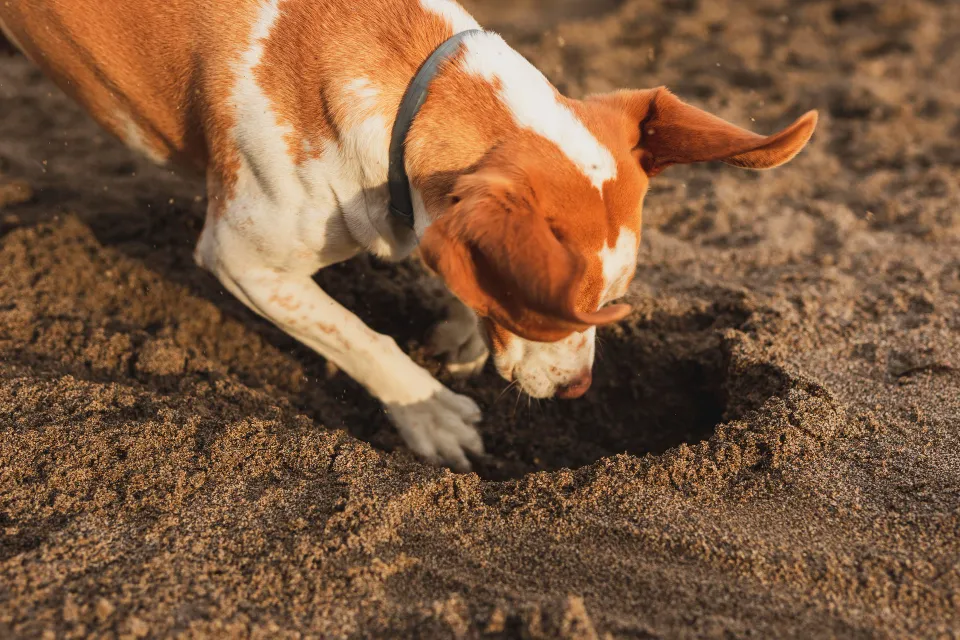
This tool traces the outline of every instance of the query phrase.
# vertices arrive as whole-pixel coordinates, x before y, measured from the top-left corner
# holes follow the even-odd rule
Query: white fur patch
[[[376,108],[376,99],[380,93],[379,91],[368,78],[360,77],[349,82],[346,87],[346,91],[355,97],[364,101],[364,107],[369,110]]]
[[[147,143],[145,138],[141,129],[130,116],[122,112],[116,114],[115,118],[119,124],[117,130],[123,141],[129,148],[139,153],[153,162],[159,165],[163,165],[167,162],[167,158],[155,148]]]
[[[637,253],[639,242],[638,236],[631,230],[624,227],[619,230],[616,246],[604,246],[599,253],[604,276],[604,288],[602,298],[604,302],[617,298],[625,293],[630,277],[636,269]]]
[[[300,191],[296,186],[294,163],[288,152],[286,139],[292,132],[292,127],[280,124],[269,99],[256,82],[255,68],[259,65],[263,54],[263,45],[279,15],[279,0],[265,0],[260,3],[259,12],[251,33],[251,43],[234,68],[237,80],[231,96],[236,116],[235,139],[244,165],[237,176],[241,187],[246,179],[258,181],[272,201],[280,203],[290,198],[296,198]]]
[[[512,48],[498,35],[486,33],[467,38],[464,69],[491,82],[500,81],[499,96],[520,127],[529,129],[556,144],[588,178],[602,196],[603,183],[616,178],[617,168],[612,153],[597,140],[571,110],[558,100],[559,95],[543,74]]]
[[[431,219],[421,192],[411,184],[411,197],[414,210],[414,231],[417,238],[421,238],[431,223]]]
[[[349,124],[341,134],[341,141],[344,147],[359,160],[359,173],[363,186],[370,187],[382,184],[387,176],[391,125],[384,116],[378,113],[380,91],[368,78],[356,78],[347,85],[345,92],[350,101],[345,110],[349,115]]]
[[[432,13],[442,16],[450,25],[454,33],[481,28],[475,19],[471,16],[456,2],[452,0],[420,0],[421,6],[426,10]]]

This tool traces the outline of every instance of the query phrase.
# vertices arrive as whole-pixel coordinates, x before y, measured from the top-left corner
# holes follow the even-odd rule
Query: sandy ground
[[[683,97],[745,126],[768,133],[811,108],[821,109],[821,125],[809,149],[783,170],[754,174],[723,166],[670,169],[651,189],[631,319],[605,333],[594,389],[581,401],[532,403],[506,393],[494,373],[453,386],[476,397],[487,413],[481,429],[491,454],[477,474],[459,475],[422,465],[406,451],[375,404],[351,381],[244,309],[191,261],[204,207],[200,185],[146,165],[107,137],[21,58],[0,59],[0,636],[380,637],[960,637],[960,80],[960,2],[940,1],[477,0],[468,4],[570,94],[666,84]],[[362,258],[319,275],[325,288],[434,369],[421,344],[438,310],[419,293],[423,274],[416,265],[387,266]]]

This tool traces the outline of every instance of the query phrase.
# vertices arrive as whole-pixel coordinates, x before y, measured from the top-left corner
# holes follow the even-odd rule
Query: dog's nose
[[[592,382],[592,373],[591,369],[585,369],[570,382],[559,387],[556,393],[557,397],[563,399],[574,399],[582,397],[590,387]]]

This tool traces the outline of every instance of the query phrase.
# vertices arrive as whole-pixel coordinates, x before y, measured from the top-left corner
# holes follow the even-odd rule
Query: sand
[[[809,148],[786,168],[755,174],[720,165],[669,169],[650,189],[631,318],[603,334],[594,388],[579,402],[530,402],[509,392],[493,372],[452,387],[476,397],[485,410],[482,432],[490,453],[474,474],[458,475],[422,464],[407,452],[379,408],[355,383],[242,307],[191,260],[204,209],[201,186],[140,161],[107,136],[20,57],[0,57],[0,424],[0,637],[673,637],[960,637],[960,103],[960,3],[950,1],[477,1],[467,4],[573,97],[619,87],[668,85],[683,97],[740,124],[769,133],[811,108],[821,109],[821,124]],[[422,344],[438,312],[416,263],[391,266],[360,258],[318,275],[325,288],[436,371]]]

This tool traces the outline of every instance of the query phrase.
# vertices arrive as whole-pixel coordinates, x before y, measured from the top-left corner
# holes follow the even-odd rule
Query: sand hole
[[[721,347],[721,329],[743,322],[742,314],[696,314],[682,317],[666,316],[601,333],[601,344],[594,370],[594,385],[585,397],[571,401],[535,401],[510,391],[500,396],[504,384],[491,375],[472,385],[470,391],[486,408],[483,432],[490,458],[477,472],[489,479],[512,479],[531,472],[587,466],[602,458],[620,453],[636,455],[659,454],[683,443],[695,443],[709,438],[725,417],[727,403],[725,359]]]

